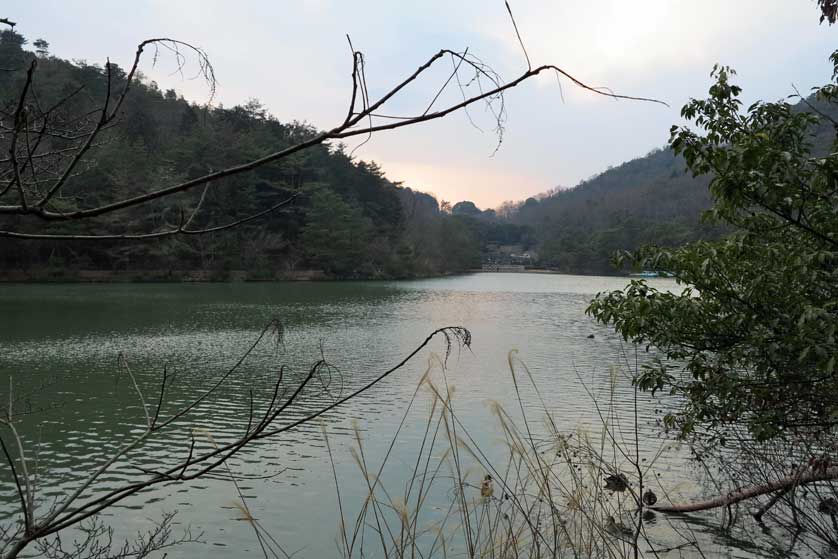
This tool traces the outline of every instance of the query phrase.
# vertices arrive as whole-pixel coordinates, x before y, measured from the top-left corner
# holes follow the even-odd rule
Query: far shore
[[[622,277],[627,275],[564,271],[542,268],[502,268],[500,269],[473,269],[456,272],[423,276],[399,277],[376,277],[336,278],[321,270],[302,270],[267,272],[253,272],[245,270],[214,271],[202,270],[72,270],[50,269],[15,270],[0,271],[0,283],[164,283],[171,282],[194,283],[231,282],[268,282],[287,281],[292,282],[425,279],[467,274],[494,273],[508,273],[605,276]]]

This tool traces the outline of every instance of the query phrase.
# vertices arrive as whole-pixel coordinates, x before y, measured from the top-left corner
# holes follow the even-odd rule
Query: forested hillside
[[[564,271],[582,273],[616,273],[610,261],[615,251],[635,249],[643,245],[677,246],[694,239],[718,237],[722,229],[700,222],[701,213],[710,207],[711,200],[707,187],[710,180],[706,177],[695,178],[686,172],[683,160],[667,150],[659,150],[611,169],[570,189],[554,191],[550,196],[529,199],[508,213],[511,222],[531,227],[538,244],[538,261],[540,265]]]
[[[676,247],[693,240],[717,238],[731,231],[730,225],[722,226],[702,219],[704,212],[711,207],[710,174],[697,177],[687,171],[684,159],[666,148],[652,151],[645,156],[614,167],[570,189],[556,189],[547,195],[529,199],[519,204],[506,204],[499,213],[511,222],[529,229],[531,243],[537,247],[537,265],[566,272],[609,274],[618,273],[611,261],[615,252],[635,249],[646,246]],[[830,151],[838,121],[838,111],[834,105],[811,97],[801,101],[792,108],[794,112],[815,112],[823,117],[809,129],[805,141],[812,146],[812,153],[822,157]]]
[[[44,241],[0,239],[0,270],[47,270],[58,276],[71,276],[79,270],[124,270],[147,273],[150,278],[176,270],[201,270],[221,279],[233,270],[246,271],[249,278],[272,277],[292,270],[319,269],[334,277],[397,277],[449,273],[479,266],[479,246],[476,236],[461,218],[442,213],[435,198],[388,181],[377,165],[352,158],[343,145],[317,146],[245,174],[224,179],[196,191],[141,210],[129,209],[96,220],[51,227],[50,231],[83,235],[152,231],[179,223],[199,207],[190,224],[192,230],[222,225],[262,211],[298,193],[292,205],[224,232],[138,241]],[[86,155],[81,172],[71,178],[51,204],[52,210],[71,211],[79,205],[102,202],[105,194],[119,198],[146,192],[163,183],[186,180],[267,154],[317,134],[307,123],[280,123],[256,101],[230,108],[198,106],[183,99],[175,90],[161,91],[154,82],[143,80],[127,96],[120,119]],[[63,60],[49,54],[45,41],[35,41],[36,53],[28,50],[25,38],[11,30],[0,32],[0,106],[4,128],[9,130],[30,61],[37,56],[38,71],[31,87],[44,107],[74,92],[54,117],[70,131],[78,117],[88,118],[107,88],[107,70],[97,65]],[[39,225],[6,216],[0,229],[37,232]],[[110,65],[114,89],[126,78],[123,69]],[[16,191],[0,188],[0,202],[13,199]],[[61,149],[61,138],[52,138],[55,150]]]

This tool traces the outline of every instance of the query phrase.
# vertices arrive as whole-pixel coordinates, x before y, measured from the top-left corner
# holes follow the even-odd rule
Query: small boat
[[[661,277],[659,273],[655,271],[642,271],[640,272],[632,273],[628,274],[632,277],[650,278],[654,278]]]

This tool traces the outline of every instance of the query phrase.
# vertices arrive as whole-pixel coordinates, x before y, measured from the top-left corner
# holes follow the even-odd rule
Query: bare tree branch
[[[18,163],[20,156],[33,173],[32,188],[35,192],[40,182],[35,176],[34,161],[48,159],[48,154],[33,149],[23,156],[12,150],[7,163],[11,165],[12,182],[5,187],[7,191],[14,183],[18,188],[20,199],[17,204],[0,205],[0,214],[29,217],[48,222],[66,222],[88,220],[190,191],[201,185],[245,173],[318,145],[334,140],[375,134],[438,119],[478,103],[485,103],[496,120],[496,130],[501,141],[504,127],[505,113],[502,96],[505,92],[544,72],[552,72],[565,77],[584,90],[605,97],[666,104],[656,99],[618,94],[585,83],[556,65],[542,65],[534,68],[528,63],[528,70],[512,80],[504,81],[466,50],[462,52],[442,49],[375,100],[370,99],[366,82],[363,54],[352,46],[351,40],[347,37],[352,53],[352,88],[347,116],[340,124],[295,144],[253,160],[212,172],[172,185],[162,187],[137,195],[86,208],[56,211],[48,207],[50,201],[74,175],[76,169],[104,130],[113,125],[136,77],[142,55],[149,46],[153,46],[155,62],[160,46],[175,53],[179,69],[183,67],[184,59],[181,48],[190,50],[198,56],[200,71],[214,91],[215,75],[203,50],[186,43],[167,38],[148,39],[138,46],[133,63],[115,100],[111,100],[111,89],[114,85],[110,61],[106,65],[107,90],[98,110],[98,117],[87,132],[80,133],[61,131],[57,133],[46,126],[46,114],[42,116],[44,126],[38,130],[25,129],[35,137],[33,144],[37,146],[42,137],[49,135],[83,141],[73,149],[63,149],[61,155],[70,158],[44,195],[31,205],[27,201]],[[407,87],[419,79],[439,60],[448,56],[454,61],[453,70],[431,99],[424,112],[417,115],[381,115],[378,111]],[[182,227],[158,232],[93,235],[76,235],[42,232],[33,233],[17,230],[0,230],[0,236],[23,239],[93,240],[143,240],[181,234],[200,234],[228,229],[271,212],[265,211],[227,225],[199,230],[192,230]],[[463,93],[463,100],[434,111],[430,111],[454,77]],[[23,129],[21,123],[24,104],[35,67],[33,62],[28,80],[21,95],[10,142],[14,145]],[[464,87],[474,82],[481,91],[471,96],[465,96]],[[464,82],[460,75],[465,68],[474,73],[474,77]],[[359,92],[362,106],[356,109]],[[378,123],[380,117],[391,121]],[[281,202],[272,209],[283,207]]]
[[[150,439],[177,421],[186,419],[188,415],[220,389],[268,334],[280,336],[281,328],[275,321],[268,324],[241,358],[203,393],[162,421],[158,421],[167,376],[164,372],[160,393],[161,394],[153,420],[147,409],[145,399],[132,373],[128,370],[145,411],[145,430],[111,455],[72,491],[68,493],[42,517],[35,517],[32,512],[33,497],[25,482],[20,483],[21,505],[28,508],[29,528],[25,530],[4,557],[15,557],[31,543],[87,520],[117,503],[143,490],[158,484],[189,481],[211,474],[248,445],[256,441],[277,436],[312,421],[372,388],[392,374],[400,370],[435,338],[442,337],[446,345],[446,354],[450,353],[450,346],[454,344],[469,347],[471,342],[470,332],[460,327],[446,327],[435,330],[409,354],[387,370],[376,375],[371,381],[349,394],[300,417],[296,413],[290,413],[291,420],[280,425],[276,424],[303,396],[306,388],[318,374],[330,366],[323,358],[314,364],[303,379],[298,382],[288,397],[282,400],[280,386],[283,381],[282,368],[273,390],[273,394],[260,420],[254,421],[255,412],[252,403],[247,418],[247,428],[240,438],[224,444],[213,443],[211,449],[197,452],[193,435],[185,460],[156,471],[147,470],[145,478],[126,482],[122,485],[99,494],[89,495],[97,480],[107,472],[118,461],[126,459],[129,453],[140,448]],[[6,452],[7,460],[11,461],[11,456]]]
[[[726,506],[767,494],[787,489],[795,486],[830,480],[838,480],[838,466],[819,469],[811,469],[804,473],[797,472],[789,476],[766,483],[747,487],[703,501],[683,504],[660,505],[649,507],[654,511],[669,513],[684,513],[701,511]]]

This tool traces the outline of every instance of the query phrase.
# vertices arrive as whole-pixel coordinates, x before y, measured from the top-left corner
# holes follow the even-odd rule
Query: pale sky
[[[826,82],[831,74],[827,56],[838,46],[838,27],[819,26],[815,0],[514,0],[510,2],[533,65],[556,64],[585,82],[623,94],[659,98],[671,106],[605,99],[563,82],[564,102],[554,76],[539,77],[521,85],[507,94],[508,123],[503,144],[493,156],[496,140],[484,111],[475,107],[471,116],[486,132],[477,131],[462,112],[439,121],[379,134],[355,153],[358,157],[380,163],[389,178],[450,201],[471,200],[486,209],[507,200],[519,200],[557,186],[567,186],[666,144],[670,125],[679,122],[679,108],[691,97],[703,97],[710,84],[709,72],[716,61],[736,68],[746,101],[781,97]],[[468,49],[508,80],[527,68],[502,0],[356,0],[238,1],[160,0],[154,1],[6,0],[0,14],[18,23],[16,30],[30,39],[45,38],[56,56],[103,64],[106,58],[128,67],[137,43],[148,37],[170,36],[202,47],[210,55],[219,83],[215,102],[229,107],[257,97],[280,121],[303,120],[326,129],[342,122],[349,100],[351,60],[345,34],[366,57],[367,78],[372,96],[390,88],[441,48]],[[195,102],[206,102],[208,93],[203,84],[170,74],[171,59],[152,69],[150,56],[141,69],[164,89],[173,87]],[[422,111],[445,75],[436,72],[387,110],[389,114]]]

